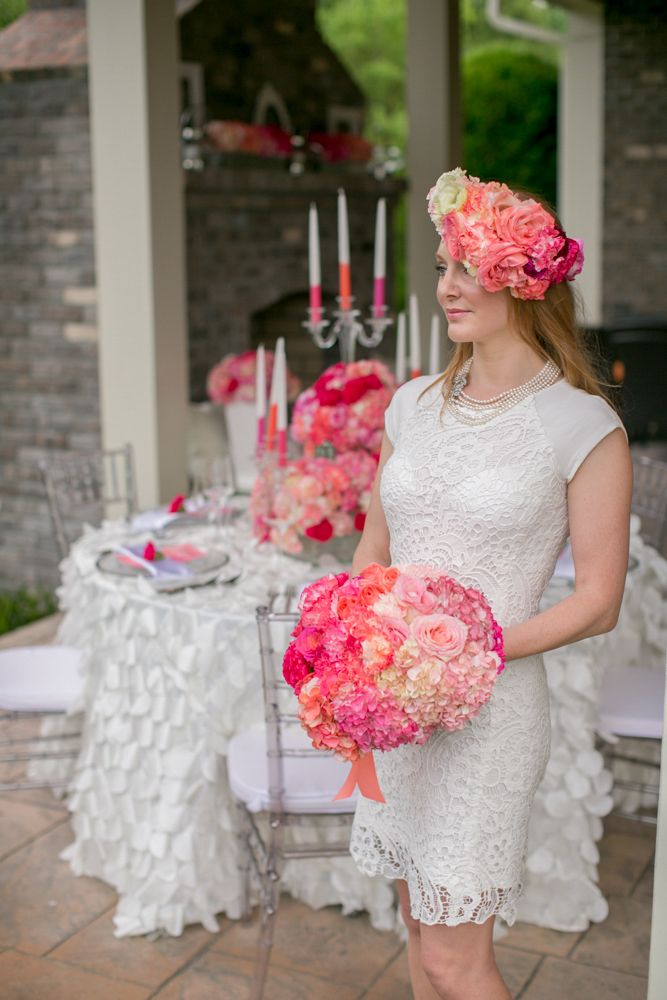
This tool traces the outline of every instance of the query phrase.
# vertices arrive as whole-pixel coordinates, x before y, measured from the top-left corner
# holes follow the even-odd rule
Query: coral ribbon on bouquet
[[[374,763],[373,753],[368,752],[352,763],[350,771],[344,784],[334,798],[334,801],[350,797],[358,784],[361,794],[365,797],[382,803],[386,802],[380,788]]]

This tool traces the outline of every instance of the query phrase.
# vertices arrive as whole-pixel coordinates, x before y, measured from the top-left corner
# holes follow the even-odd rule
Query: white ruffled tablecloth
[[[146,581],[108,576],[95,567],[99,553],[126,538],[127,527],[109,522],[79,539],[64,563],[60,601],[66,613],[58,639],[85,652],[84,724],[81,753],[74,771],[69,802],[75,838],[64,854],[75,873],[99,877],[116,888],[120,898],[114,919],[117,937],[163,930],[177,936],[186,924],[200,922],[211,931],[217,929],[216,913],[238,918],[240,901],[233,805],[226,778],[225,751],[230,736],[263,719],[259,654],[254,611],[275,590],[320,575],[305,564],[252,543],[246,523],[222,530],[223,545],[234,546],[243,575],[234,585],[193,588],[173,594],[157,594]],[[597,841],[602,833],[602,817],[612,808],[611,777],[594,747],[597,695],[605,664],[617,661],[638,662],[662,656],[667,642],[667,563],[640,541],[634,524],[631,553],[639,562],[629,577],[620,621],[614,632],[580,642],[545,656],[552,697],[552,754],[545,778],[537,794],[530,832],[527,891],[520,906],[519,919],[558,929],[580,930],[606,917],[608,906],[597,885]],[[340,903],[345,913],[368,909],[373,925],[381,930],[396,926],[396,907],[390,882],[361,875],[348,857],[288,863],[284,876],[285,889],[314,907]],[[554,578],[545,596],[545,607],[564,596],[570,583]],[[208,527],[188,533],[188,541],[206,543]]]

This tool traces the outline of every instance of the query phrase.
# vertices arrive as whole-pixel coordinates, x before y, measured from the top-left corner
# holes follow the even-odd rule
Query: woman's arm
[[[393,451],[393,446],[384,432],[382,442],[379,464],[373,486],[370,503],[362,536],[356,549],[352,565],[352,574],[356,575],[365,567],[371,563],[378,563],[382,565],[389,565],[390,561],[389,540],[389,533],[380,498],[380,484],[383,468]]]
[[[524,622],[504,630],[505,653],[508,660],[524,657],[560,647],[580,639],[610,631],[616,624],[623,596],[628,560],[630,507],[632,488],[632,465],[628,447],[621,429],[617,429],[601,440],[585,459],[569,484],[567,497],[570,537],[575,568],[575,588],[572,594],[547,610]]]

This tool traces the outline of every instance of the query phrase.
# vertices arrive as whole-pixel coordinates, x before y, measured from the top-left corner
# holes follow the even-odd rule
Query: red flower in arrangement
[[[212,402],[224,405],[234,402],[253,402],[255,398],[256,366],[256,351],[250,350],[236,355],[232,354],[227,355],[209,371],[207,378],[207,393]],[[288,369],[287,374],[287,386],[288,400],[293,401],[301,390],[301,381]],[[265,351],[266,393],[270,392],[274,360],[273,352]]]
[[[330,521],[326,518],[316,524],[305,529],[305,535],[310,538],[322,543],[328,541],[333,535],[333,527]]]
[[[383,363],[371,358],[347,364],[339,362],[326,369],[313,385],[302,393],[295,403],[290,430],[292,438],[307,448],[329,443],[338,453],[361,448],[372,453],[379,451],[384,425],[384,413],[396,387],[393,375]]]
[[[146,543],[143,551],[142,556],[145,560],[152,561],[156,559],[157,552],[154,545],[152,541]]]
[[[355,515],[354,522],[354,526],[357,531],[362,532],[364,528],[366,520],[367,513],[359,512]]]
[[[176,494],[168,505],[168,513],[177,513],[185,510],[185,500],[186,498],[184,494]]]

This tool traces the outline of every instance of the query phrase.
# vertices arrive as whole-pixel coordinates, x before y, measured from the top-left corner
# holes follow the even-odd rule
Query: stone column
[[[437,248],[437,237],[426,210],[426,192],[441,173],[461,164],[459,61],[459,0],[407,0],[407,21],[406,100],[409,132],[407,166],[409,185],[407,209],[407,292],[415,292],[419,298],[422,341],[422,357],[427,359],[430,317],[438,308],[435,296],[436,281],[434,256]]]
[[[604,28],[602,9],[592,9],[584,15],[568,11],[568,28],[563,47],[563,56],[559,82],[558,191],[559,214],[568,234],[583,240],[586,260],[582,273],[576,280],[576,286],[583,300],[584,318],[588,324],[596,325],[602,322],[602,279],[604,164]]]
[[[183,203],[178,130],[178,50],[174,4],[158,0],[88,0],[89,75],[98,310],[102,437],[105,447],[131,442],[135,450],[140,505],[146,506],[165,500],[185,486],[186,458],[187,381],[183,217]]]

